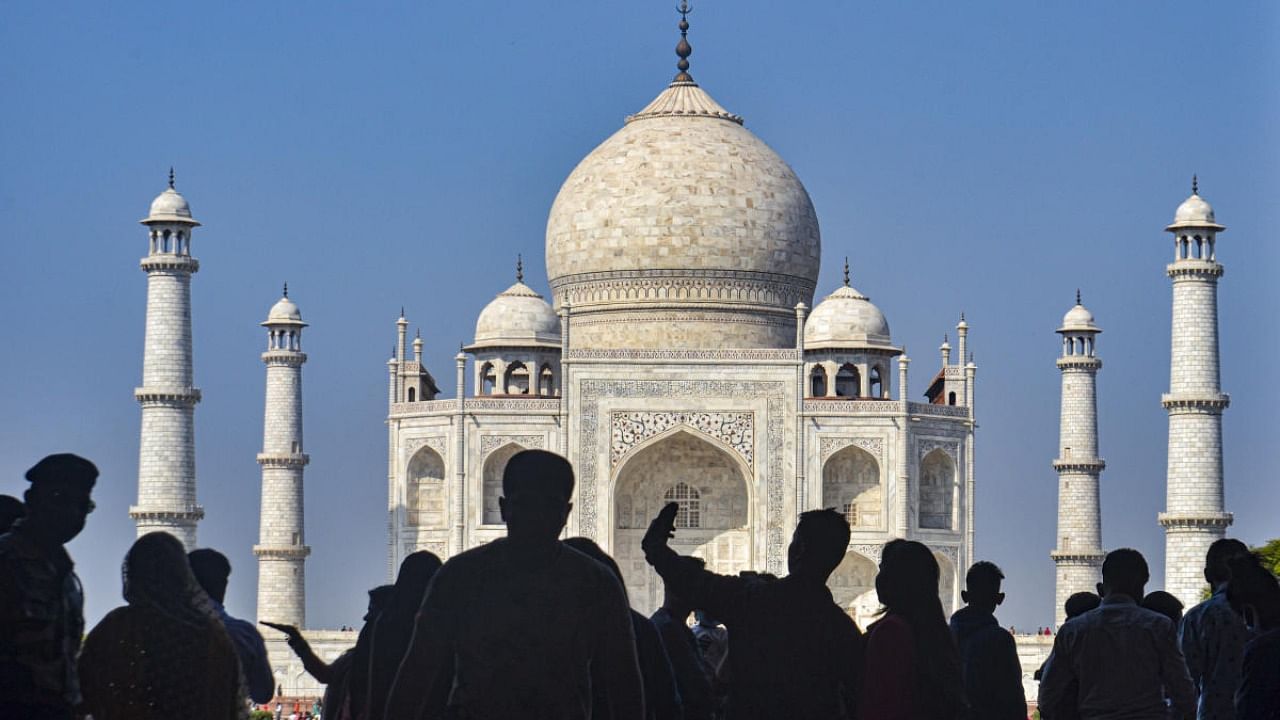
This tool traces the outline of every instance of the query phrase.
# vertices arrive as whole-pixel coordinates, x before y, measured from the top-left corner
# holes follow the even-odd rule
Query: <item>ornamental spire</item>
[[[1198,178],[1196,174],[1193,174],[1192,189],[1193,195],[1198,195]]]
[[[284,298],[288,298],[288,286],[287,282],[284,282],[283,287],[283,296]]]
[[[843,272],[843,283],[845,287],[850,287],[850,272],[848,260],[847,255],[844,259]]]
[[[677,64],[678,72],[672,83],[694,83],[692,76],[688,72],[690,65],[688,58],[692,52],[692,48],[687,39],[689,24],[686,18],[691,11],[687,0],[683,0],[678,10],[681,16],[681,20],[678,25],[681,33],[681,38],[675,50],[680,59]]]
[[[171,189],[175,189],[175,172],[173,167],[171,166],[169,170],[168,183],[168,187]]]
[[[1081,294],[1081,292],[1079,288],[1077,288],[1076,293],[1076,305],[1082,305]]]
[[[517,257],[516,272],[516,278],[518,283],[523,283],[523,278],[524,276],[523,271],[522,254],[518,253]]]

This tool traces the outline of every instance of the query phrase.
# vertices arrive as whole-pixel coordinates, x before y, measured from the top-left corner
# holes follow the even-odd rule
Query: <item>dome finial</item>
[[[522,254],[518,253],[517,257],[516,272],[516,276],[517,282],[522,283],[524,275],[523,276],[523,271]]]
[[[1192,189],[1193,195],[1198,195],[1198,176],[1195,174],[1193,174]]]
[[[1082,305],[1081,294],[1081,292],[1079,288],[1077,288],[1076,293],[1076,305]]]
[[[680,59],[677,64],[678,72],[673,81],[677,83],[686,82],[693,83],[693,78],[688,72],[690,65],[688,58],[693,51],[687,39],[689,24],[686,18],[691,11],[687,0],[682,0],[680,7],[677,9],[681,16],[681,20],[678,26],[681,33],[681,38],[676,48],[676,53]]]
[[[288,298],[288,285],[286,280],[283,285],[283,296],[284,298]]]
[[[168,183],[168,187],[171,189],[175,189],[175,181],[176,183],[174,167],[173,169],[172,165],[169,170]]]
[[[844,259],[843,272],[843,282],[845,287],[850,287],[850,272],[848,260],[847,255]]]

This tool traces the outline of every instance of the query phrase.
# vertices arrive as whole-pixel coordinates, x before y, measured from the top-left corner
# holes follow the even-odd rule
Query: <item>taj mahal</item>
[[[664,502],[679,503],[677,550],[702,557],[713,571],[786,573],[786,546],[801,511],[830,507],[842,511],[853,529],[847,555],[829,582],[836,601],[864,625],[879,606],[873,588],[881,546],[893,538],[915,539],[931,547],[941,569],[940,595],[948,612],[959,606],[964,573],[974,556],[975,443],[979,397],[968,323],[958,309],[938,309],[939,354],[912,361],[894,339],[885,311],[857,288],[846,261],[843,284],[818,287],[822,243],[817,210],[792,168],[690,74],[687,19],[681,19],[676,77],[576,165],[549,209],[544,241],[549,298],[526,285],[522,267],[476,318],[474,337],[456,354],[453,380],[431,374],[423,362],[424,342],[403,312],[395,322],[395,350],[385,366],[387,413],[387,577],[407,554],[424,549],[446,558],[505,534],[497,502],[506,461],[523,448],[549,449],[570,459],[578,478],[567,534],[595,539],[622,566],[633,607],[647,615],[662,601],[661,583],[642,559],[640,536]],[[1218,379],[1216,235],[1224,229],[1196,187],[1167,228],[1174,236],[1172,385],[1162,401],[1169,414],[1168,511],[1159,517],[1168,539],[1168,589],[1185,600],[1200,593],[1198,568],[1205,549],[1232,522],[1222,503],[1221,416],[1228,403]],[[197,503],[192,416],[201,397],[191,376],[190,281],[200,266],[191,254],[195,217],[173,183],[153,202],[148,218],[148,297],[143,381],[136,393],[142,412],[138,504],[130,510],[140,533],[167,529],[192,547],[203,511]],[[309,461],[302,441],[303,315],[286,290],[264,320],[266,387],[259,544],[258,617],[305,627],[304,471]],[[1100,327],[1078,298],[1061,322],[1062,432],[1058,457],[1044,459],[1060,474],[1057,546],[1057,602],[1097,581],[1103,550],[1098,490],[1102,472],[1096,418]],[[271,640],[272,661],[286,687],[305,688],[310,681],[282,643]],[[355,640],[351,632],[309,631],[320,654],[332,656]]]

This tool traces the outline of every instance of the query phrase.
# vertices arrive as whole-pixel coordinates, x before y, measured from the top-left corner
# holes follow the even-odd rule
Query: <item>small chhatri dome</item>
[[[471,350],[488,347],[559,347],[561,336],[560,319],[542,296],[518,279],[515,284],[500,294],[482,310],[477,320],[474,343],[466,349]]]
[[[1093,314],[1082,304],[1079,291],[1077,290],[1076,303],[1063,317],[1062,326],[1056,331],[1060,333],[1075,332],[1089,332],[1094,333],[1101,332],[1100,328],[1096,325]]]
[[[1198,194],[1198,179],[1193,176],[1193,190],[1192,195],[1179,205],[1175,213],[1174,222],[1166,228],[1171,231],[1181,227],[1198,228],[1225,229],[1222,225],[1217,224],[1214,211],[1211,205]]]
[[[305,326],[298,306],[288,296],[287,282],[284,286],[282,298],[273,305],[268,314],[268,318],[262,325],[271,325],[284,324]]]
[[[176,191],[174,174],[171,167],[168,187],[151,202],[148,218],[139,221],[144,224],[158,222],[182,223],[193,226],[201,225],[192,216],[190,206],[184,197]]]
[[[889,324],[883,313],[864,295],[854,288],[846,284],[836,290],[816,306],[806,321],[804,331],[805,349],[848,348],[859,347],[892,348]]]

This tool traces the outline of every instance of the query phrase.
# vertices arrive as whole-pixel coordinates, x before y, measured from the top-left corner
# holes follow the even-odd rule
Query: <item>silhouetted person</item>
[[[1039,709],[1045,720],[1074,716],[1087,720],[1115,719],[1154,720],[1169,717],[1166,696],[1175,719],[1195,717],[1195,693],[1182,656],[1177,646],[1173,624],[1166,617],[1137,605],[1149,576],[1147,563],[1138,551],[1126,548],[1109,552],[1104,561],[1098,589],[1102,605],[1062,625],[1055,639],[1054,647],[1044,667],[1039,693]]]
[[[678,720],[682,717],[681,704],[670,660],[655,626],[647,617],[632,609],[630,615],[643,685],[646,717],[652,720]],[[583,537],[575,537],[564,540],[565,544],[604,565],[618,580],[625,592],[625,580],[615,560],[601,549],[594,541]],[[597,695],[595,699],[595,707],[606,707],[603,696]],[[601,711],[601,717],[607,719],[607,715]]]
[[[1101,603],[1101,598],[1094,592],[1081,591],[1070,595],[1064,603],[1065,622],[1070,620],[1098,607]],[[1043,661],[1041,665],[1034,673],[1033,677],[1038,683],[1042,678],[1044,666]],[[1063,717],[1063,720],[1074,720],[1074,716]],[[1075,692],[1070,689],[1066,692]]]
[[[267,703],[273,695],[274,680],[263,638],[256,628],[249,622],[230,616],[223,605],[231,568],[229,561],[222,553],[212,549],[198,549],[188,553],[188,560],[195,579],[212,601],[214,608],[234,646],[239,659],[248,695],[256,703]]]
[[[828,509],[802,513],[788,549],[789,576],[778,580],[718,575],[683,560],[667,543],[674,534],[678,503],[669,503],[660,511],[641,541],[647,559],[675,595],[707,614],[723,621],[728,629],[729,643],[727,664],[734,683],[727,715],[735,720],[754,718],[843,718],[852,716],[860,667],[862,639],[855,622],[835,604],[825,582],[844,557],[851,531],[844,517]]]
[[[1140,604],[1143,608],[1156,612],[1168,618],[1176,628],[1183,618],[1183,603],[1170,593],[1162,590],[1149,592],[1143,599]]]
[[[612,720],[641,720],[644,716],[642,685],[625,594],[619,582],[604,566],[558,541],[570,510],[574,479],[569,461],[549,452],[528,449],[513,456],[505,467],[500,510],[509,535],[451,558],[436,575],[420,610],[413,638],[389,698],[385,718],[438,718],[448,709],[454,716],[476,720],[506,718],[581,720],[604,711],[592,708],[593,682],[603,683]]]
[[[1244,648],[1249,638],[1243,618],[1233,610],[1226,596],[1226,589],[1231,576],[1229,564],[1232,559],[1249,555],[1248,547],[1237,539],[1223,538],[1212,543],[1206,554],[1204,576],[1212,592],[1211,597],[1188,610],[1178,628],[1178,640],[1192,680],[1199,692],[1197,715],[1198,720],[1235,720],[1234,699],[1240,682]]]
[[[301,660],[305,670],[319,682],[325,685],[322,707],[327,708],[326,712],[336,715],[346,702],[351,670],[354,664],[356,647],[349,648],[328,664],[316,654],[298,628],[290,625],[260,621],[264,625],[285,633],[288,645]],[[369,590],[367,611],[363,619],[369,628],[389,603],[394,591],[394,585],[382,585]]]
[[[916,541],[892,540],[884,546],[875,586],[885,614],[868,628],[865,681],[858,720],[951,720],[962,717],[965,709],[965,697],[960,656],[946,620],[939,596],[939,566],[931,551],[924,545]]]
[[[999,625],[993,613],[1006,597],[1001,591],[1002,571],[993,563],[981,561],[971,566],[966,575],[966,588],[961,594],[967,606],[954,613],[950,621],[950,627],[958,646],[962,664],[964,684],[969,706],[966,717],[975,720],[1026,720],[1027,708],[1022,683],[1021,668],[1013,636]]]
[[[1233,556],[1227,563],[1232,577],[1227,584],[1227,596],[1232,607],[1243,617],[1254,632],[1254,637],[1245,645],[1240,685],[1235,698],[1236,717],[1240,720],[1280,720],[1280,588],[1275,577],[1261,564],[1255,555]]]
[[[712,694],[712,671],[703,659],[694,635],[687,624],[689,616],[693,610],[692,605],[676,594],[667,584],[664,588],[664,598],[662,606],[650,617],[658,631],[672,666],[681,702],[684,720],[711,720],[714,705]],[[706,561],[696,557],[682,556],[680,561],[685,563],[695,570],[703,570]]]
[[[123,595],[128,604],[110,611],[87,636],[79,663],[84,695],[84,709],[96,720],[229,720],[243,716],[246,705],[241,693],[239,664],[233,646],[213,602],[194,578],[181,542],[166,532],[151,532],[138,539],[128,551],[123,568]]]
[[[8,532],[16,521],[26,515],[26,508],[22,501],[15,497],[8,495],[0,495],[0,535]]]
[[[376,620],[367,625],[355,649],[354,665],[357,669],[349,684],[350,707],[355,720],[381,720],[391,688],[414,633],[415,618],[422,605],[429,584],[441,566],[440,558],[427,551],[417,551],[407,556],[401,563],[389,602]]]
[[[70,718],[81,697],[75,661],[83,633],[83,594],[72,561],[62,546],[79,534],[94,507],[90,495],[99,471],[89,460],[68,453],[46,456],[24,475],[31,485],[24,495],[27,516],[15,522],[9,532],[0,536],[0,720],[35,718]]]

